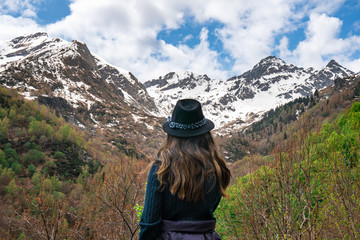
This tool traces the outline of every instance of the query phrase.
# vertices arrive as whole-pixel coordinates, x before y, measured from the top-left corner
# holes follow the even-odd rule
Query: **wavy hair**
[[[186,201],[197,202],[200,197],[203,199],[204,195],[204,183],[209,179],[215,177],[217,186],[219,189],[221,194],[226,197],[227,195],[225,191],[229,184],[231,175],[230,171],[227,167],[225,161],[222,156],[218,153],[216,145],[210,132],[199,136],[182,138],[168,135],[165,143],[159,150],[156,156],[156,160],[160,162],[157,173],[160,183],[161,191],[163,191],[166,185],[168,185],[171,193],[175,195],[176,193],[180,199],[185,199]]]

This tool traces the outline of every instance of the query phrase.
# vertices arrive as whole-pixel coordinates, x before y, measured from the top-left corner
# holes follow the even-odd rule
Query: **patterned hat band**
[[[175,122],[172,122],[172,121],[171,117],[168,117],[169,127],[173,129],[191,130],[202,127],[203,126],[206,124],[206,120],[205,118],[200,121],[193,123],[187,124]]]

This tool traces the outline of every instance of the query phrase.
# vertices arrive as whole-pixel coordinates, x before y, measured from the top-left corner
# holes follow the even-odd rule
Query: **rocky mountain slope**
[[[225,133],[240,129],[261,118],[264,112],[295,99],[313,94],[316,89],[321,89],[333,84],[336,79],[351,76],[352,72],[332,60],[322,70],[316,70],[312,68],[306,69],[289,64],[278,58],[271,56],[263,59],[250,70],[240,75],[225,80],[219,79],[212,79],[205,75],[197,75],[191,72],[176,73],[172,72],[142,84],[129,72],[113,66],[91,53],[85,44],[75,40],[71,42],[48,37],[46,33],[37,33],[31,35],[19,37],[4,43],[0,43],[0,83],[5,86],[15,88],[21,92],[26,98],[32,99],[37,98],[42,103],[56,109],[64,118],[73,122],[82,127],[114,131],[124,137],[135,138],[140,142],[150,136],[159,135],[160,123],[170,114],[177,99],[190,97],[195,98],[203,103],[205,115],[214,120],[220,133]]]
[[[211,79],[206,75],[197,75],[191,72],[179,73],[169,73],[156,79],[151,80],[144,83],[149,93],[161,107],[164,115],[170,114],[170,112],[177,99],[189,97],[199,99],[204,105],[204,111],[207,116],[215,121],[218,127],[225,127],[227,132],[234,128],[238,129],[243,127],[258,119],[264,112],[295,99],[313,94],[316,89],[321,89],[333,84],[335,79],[349,76],[354,73],[340,65],[336,61],[332,60],[321,70],[316,70],[312,68],[306,69],[289,64],[278,58],[271,56],[263,59],[250,70],[238,76],[225,80]]]
[[[40,103],[45,104],[57,110],[60,115],[81,127],[97,129],[101,126],[102,130],[113,132],[128,139],[136,139],[139,143],[148,136],[156,134],[155,127],[159,126],[159,119],[152,116],[159,114],[153,98],[149,96],[144,86],[129,72],[111,65],[91,53],[85,44],[75,40],[70,42],[56,38],[51,38],[45,33],[38,33],[30,35],[18,37],[10,41],[0,44],[0,83],[4,86],[15,88],[28,99],[38,99]]]

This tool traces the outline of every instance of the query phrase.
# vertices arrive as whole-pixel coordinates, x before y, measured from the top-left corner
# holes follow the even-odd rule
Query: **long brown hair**
[[[225,190],[229,183],[231,175],[230,171],[227,167],[224,159],[218,152],[215,142],[210,132],[199,136],[182,138],[168,135],[165,143],[158,151],[156,160],[161,161],[157,173],[162,191],[168,184],[171,194],[177,194],[180,199],[196,202],[199,198],[204,196],[203,189],[204,184],[207,178],[210,177],[215,176],[217,186],[223,196],[227,196]]]

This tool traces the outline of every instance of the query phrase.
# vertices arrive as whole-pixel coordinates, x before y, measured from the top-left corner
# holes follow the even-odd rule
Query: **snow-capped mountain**
[[[31,99],[37,98],[40,103],[46,104],[54,108],[66,118],[81,126],[89,126],[120,130],[124,136],[132,136],[136,138],[160,134],[160,123],[170,114],[177,100],[181,98],[195,98],[202,102],[205,115],[216,123],[217,129],[222,128],[228,130],[241,128],[260,118],[264,112],[299,97],[307,96],[313,94],[316,89],[320,89],[333,84],[336,79],[345,77],[354,74],[333,60],[320,70],[316,70],[312,68],[306,69],[289,64],[278,58],[271,56],[263,59],[250,70],[240,75],[225,80],[217,79],[211,79],[206,75],[197,75],[191,72],[176,73],[172,72],[142,84],[130,72],[110,64],[91,53],[85,44],[75,40],[70,42],[57,38],[51,38],[45,33],[37,33],[31,35],[18,37],[12,40],[0,44],[0,84],[10,87],[15,88],[26,98]]]
[[[148,81],[144,83],[149,93],[163,110],[162,114],[169,115],[178,98],[195,98],[203,103],[204,114],[215,122],[218,127],[225,127],[228,129],[243,127],[257,119],[264,112],[299,97],[309,96],[317,89],[321,89],[334,83],[335,79],[344,77],[354,74],[351,71],[339,65],[336,61],[332,60],[322,70],[306,69],[289,64],[278,58],[271,56],[262,60],[251,69],[239,76],[233,77],[227,80],[210,79],[207,75],[197,75],[191,72],[179,73],[173,72],[155,79]]]
[[[154,114],[159,115],[157,108],[152,97],[149,96],[144,86],[129,72],[113,66],[91,53],[85,44],[75,40],[70,42],[57,38],[51,38],[45,33],[38,33],[30,35],[18,37],[7,42],[0,43],[0,83],[4,86],[15,88],[27,99],[38,99],[40,103],[48,105],[54,108],[65,118],[80,126],[122,129],[124,134],[136,136],[135,132],[140,130],[143,136],[148,135],[154,131],[154,126],[159,125],[158,119],[153,117]]]

